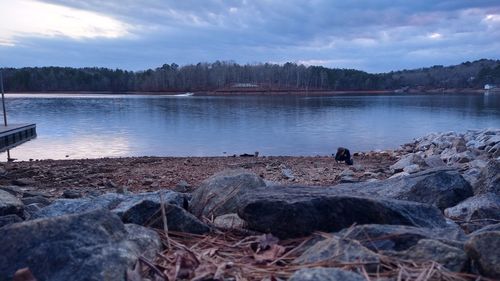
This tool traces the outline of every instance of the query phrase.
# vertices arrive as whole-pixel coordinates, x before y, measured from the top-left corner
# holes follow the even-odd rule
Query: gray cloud
[[[62,38],[22,38],[19,45],[14,47],[0,47],[0,61],[5,66],[50,65],[118,67],[135,70],[158,66],[166,62],[176,62],[182,64],[219,60],[233,60],[240,63],[293,61],[325,65],[331,67],[357,68],[373,72],[428,66],[438,64],[453,64],[468,60],[500,57],[500,4],[496,1],[406,1],[400,0],[384,1],[340,1],[318,0],[306,1],[292,0],[288,1],[248,0],[219,1],[215,0],[199,1],[192,0],[178,1],[148,0],[143,1],[47,0],[48,3],[105,14],[130,25],[132,36],[122,38],[77,40]]]

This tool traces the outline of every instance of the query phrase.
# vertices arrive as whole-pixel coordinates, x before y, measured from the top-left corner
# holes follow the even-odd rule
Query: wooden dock
[[[36,124],[12,124],[5,126],[0,124],[0,152],[2,152],[12,148],[36,137]]]

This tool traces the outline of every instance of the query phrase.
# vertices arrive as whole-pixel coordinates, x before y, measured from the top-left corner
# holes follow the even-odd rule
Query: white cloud
[[[131,28],[131,27],[124,23],[105,15],[94,12],[85,11],[53,4],[49,4],[31,0],[0,0],[0,44],[6,46],[13,46],[21,37],[68,37],[74,39],[97,38],[116,38],[126,36]]]
[[[435,32],[430,34],[429,33],[428,38],[433,39],[438,39],[442,38],[442,34]]]

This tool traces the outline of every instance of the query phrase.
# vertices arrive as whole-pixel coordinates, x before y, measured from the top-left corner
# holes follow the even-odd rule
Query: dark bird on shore
[[[341,162],[343,161],[348,165],[353,165],[353,160],[351,157],[351,155],[349,149],[343,147],[339,147],[337,150],[337,152],[335,155],[335,159],[337,162]]]

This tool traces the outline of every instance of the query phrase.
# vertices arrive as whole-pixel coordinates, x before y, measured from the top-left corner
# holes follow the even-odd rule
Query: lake
[[[415,138],[432,132],[453,131],[500,127],[500,94],[432,94],[368,95],[317,97],[297,96],[278,96],[186,97],[131,95],[17,94],[7,94],[6,104],[9,123],[36,123],[38,137],[11,150],[11,157],[21,160],[36,159],[58,159],[139,156],[218,156],[258,152],[262,155],[331,155],[339,145],[347,147],[352,151],[364,151],[380,149],[393,149]],[[6,160],[6,153],[2,153],[2,161]]]

